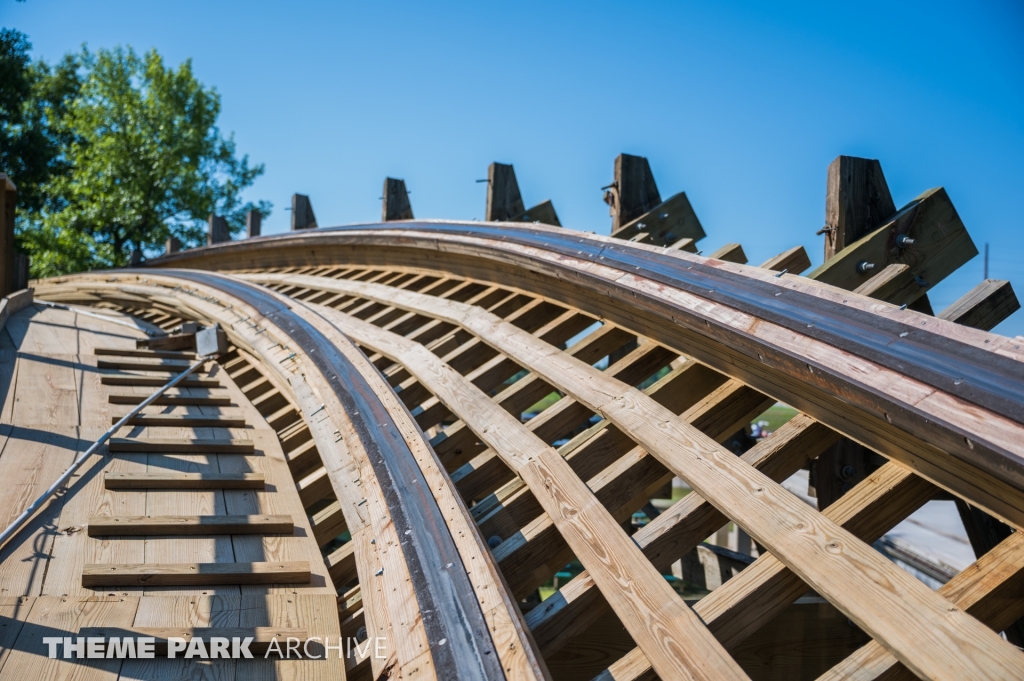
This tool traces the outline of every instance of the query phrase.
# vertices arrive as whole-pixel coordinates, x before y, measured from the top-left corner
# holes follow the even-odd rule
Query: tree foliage
[[[92,52],[85,48],[52,67],[27,63],[27,42],[13,43],[12,55],[22,55],[22,81],[11,78],[21,89],[11,100],[21,99],[21,118],[2,121],[5,134],[25,136],[31,128],[36,136],[17,159],[2,159],[24,198],[18,232],[21,248],[32,257],[33,276],[48,276],[74,271],[125,265],[135,248],[151,254],[161,251],[168,236],[177,236],[186,246],[204,243],[206,218],[212,213],[225,216],[234,234],[244,227],[246,211],[254,208],[268,215],[270,203],[243,203],[241,193],[263,173],[263,165],[250,165],[248,156],[237,157],[233,136],[223,136],[216,124],[220,109],[219,93],[196,80],[189,60],[176,69],[167,67],[154,49],[141,56],[129,47]],[[6,94],[7,71],[2,75]]]

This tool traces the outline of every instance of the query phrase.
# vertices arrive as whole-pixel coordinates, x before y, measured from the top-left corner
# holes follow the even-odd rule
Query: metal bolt
[[[867,261],[860,261],[856,266],[856,271],[860,274],[864,274],[869,271],[875,269],[875,264]]]
[[[489,548],[494,549],[498,547],[503,541],[501,537],[496,535],[489,537],[487,541]]]
[[[899,234],[896,238],[896,243],[899,248],[905,248],[913,244],[914,244],[915,240],[907,235],[905,234]]]
[[[789,271],[786,267],[784,269],[778,272],[775,276],[775,278],[780,278]]]
[[[849,465],[845,465],[841,470],[840,475],[843,480],[849,480],[856,474],[856,470],[853,466]]]

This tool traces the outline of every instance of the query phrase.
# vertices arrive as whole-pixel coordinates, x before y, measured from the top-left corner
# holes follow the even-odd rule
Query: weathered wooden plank
[[[164,359],[178,359],[189,362],[195,361],[195,353],[178,351],[149,349],[129,348],[98,347],[94,349],[93,354],[100,356],[109,356],[132,357]],[[159,339],[150,339],[149,342],[152,343]],[[180,338],[177,336],[171,336],[167,338]]]
[[[254,441],[247,439],[183,439],[135,438],[110,438],[108,446],[109,451],[123,453],[176,453],[187,454],[214,453],[225,454],[229,453],[246,454],[252,454],[254,450]]]
[[[122,659],[97,659],[84,666],[78,658],[67,659],[59,655],[52,658],[48,655],[48,645],[42,640],[46,636],[85,636],[97,626],[104,626],[114,631],[130,627],[140,599],[126,596],[82,598],[61,596],[36,598],[27,619],[0,672],[4,678],[46,681],[62,681],[73,678],[85,681],[109,681],[116,678],[122,665]]]
[[[209,516],[95,516],[89,519],[88,532],[90,537],[113,536],[160,536],[232,534],[293,534],[294,526],[291,516],[259,515],[213,515]]]
[[[161,406],[232,406],[231,398],[222,396],[210,396],[183,394],[176,394],[172,392],[156,399],[150,404]],[[112,404],[132,405],[139,404],[147,399],[149,395],[127,394],[112,394],[108,396],[108,401]]]
[[[537,223],[555,226],[561,226],[561,224],[551,200],[546,200],[516,215],[512,216],[509,220],[515,222],[526,222]]]
[[[748,260],[740,243],[729,243],[707,255],[707,257],[740,264],[746,264]]]
[[[1016,621],[1024,612],[1024,533],[1014,532],[991,551],[940,588],[938,593],[948,599],[955,607],[965,611],[998,631]],[[862,648],[820,677],[821,681],[885,679],[891,681],[916,678],[895,657],[875,641],[870,641]]]
[[[86,564],[83,569],[82,582],[83,587],[112,587],[129,585],[142,586],[194,586],[290,584],[309,583],[311,575],[309,562],[305,561],[287,562],[209,563],[188,563],[166,564],[156,563],[134,564]]]
[[[706,236],[700,222],[692,208],[685,193],[681,192],[624,225],[619,231],[613,231],[613,237],[627,239],[641,232],[646,232],[650,235],[645,242],[657,246],[672,245],[686,239],[692,240],[688,247],[684,246],[681,250],[697,250],[691,243],[698,241]]]
[[[803,246],[796,246],[765,261],[759,267],[774,271],[785,271],[795,274],[800,274],[811,266],[810,259]]]
[[[170,378],[125,374],[123,375],[102,375],[100,379],[102,384],[117,386],[134,386],[161,387],[169,382]],[[219,380],[207,378],[195,378],[189,377],[178,383],[179,388],[218,388],[223,386]]]
[[[1021,307],[1009,281],[994,280],[988,279],[979,284],[940,313],[938,317],[971,327],[986,330],[991,329]]]
[[[261,473],[195,473],[177,472],[155,473],[127,473],[109,472],[104,475],[106,489],[263,489],[265,485],[265,476]]]
[[[910,273],[919,279],[921,293],[934,286],[978,253],[944,188],[936,188],[923,193],[893,216],[887,223],[849,245],[841,252],[808,275],[811,278],[852,291],[889,264],[907,264],[910,268]],[[913,244],[902,247],[897,242],[902,235],[913,238]],[[872,269],[865,269],[862,263],[870,264]]]
[[[98,359],[96,368],[103,369],[132,370],[139,371],[149,371],[159,373],[179,373],[190,366],[190,362],[178,362],[171,360],[166,360],[158,362],[148,362],[128,360],[116,360]],[[203,366],[199,371],[205,371],[207,367]]]
[[[154,415],[140,414],[128,420],[127,425],[146,427],[167,427],[200,428],[212,427],[219,428],[243,428],[248,424],[244,417],[226,416],[201,416],[186,414],[158,414]],[[117,423],[123,416],[115,415],[111,417],[111,423]]]

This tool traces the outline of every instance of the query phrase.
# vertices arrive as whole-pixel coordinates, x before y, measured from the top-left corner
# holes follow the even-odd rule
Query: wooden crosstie
[[[171,253],[134,270],[89,273],[34,282],[35,298],[130,319],[156,332],[129,348],[96,347],[90,361],[105,400],[104,423],[143,399],[193,360],[182,324],[221,325],[230,350],[134,419],[109,445],[92,493],[98,501],[77,510],[84,532],[67,535],[89,555],[76,563],[78,589],[315,589],[332,593],[332,624],[342,636],[383,641],[380,656],[357,648],[343,656],[345,678],[470,679],[1003,679],[1024,677],[1024,433],[1024,354],[1019,341],[989,332],[1020,306],[1008,282],[986,281],[937,314],[927,293],[978,252],[944,189],[928,190],[897,210],[877,161],[840,156],[828,169],[824,264],[815,269],[800,246],[752,267],[738,242],[704,255],[705,230],[685,192],[662,200],[646,159],[622,155],[607,193],[614,224],[610,238],[561,228],[550,200],[526,210],[511,165],[494,164],[488,172],[488,222],[416,221],[403,181],[386,180],[381,224],[309,229]],[[955,500],[978,560],[943,583],[930,586],[897,565],[878,540],[934,500]],[[738,434],[778,401],[799,412],[770,436],[755,442]],[[91,621],[85,626],[172,630],[209,625],[149,617],[127,622]],[[285,630],[313,637],[310,620],[281,617],[260,623],[260,641]],[[782,485],[809,468],[812,504]],[[692,491],[671,502],[665,492],[676,478]],[[733,525],[739,538],[732,550],[714,544]],[[21,664],[17,647],[0,666],[0,678]],[[207,555],[174,549],[204,537]],[[128,548],[98,553],[91,543],[105,540]],[[140,536],[155,549],[131,553]]]

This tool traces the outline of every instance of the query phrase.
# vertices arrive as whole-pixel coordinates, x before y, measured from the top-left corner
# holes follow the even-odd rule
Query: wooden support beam
[[[111,438],[108,442],[108,448],[110,452],[130,453],[163,453],[196,454],[216,453],[223,454],[250,454],[254,452],[255,444],[253,440],[243,439],[171,439],[149,438]]]
[[[1024,533],[1014,532],[989,552],[940,588],[937,592],[958,609],[965,611],[997,631],[1009,626],[1024,614]],[[916,677],[889,652],[874,640],[820,677],[820,681],[839,681],[853,678],[863,681],[878,679],[909,681]]]
[[[291,231],[310,229],[316,229],[318,225],[314,214],[309,196],[296,193],[292,195],[291,208]]]
[[[155,400],[150,404],[159,405],[190,406],[232,406],[231,397],[225,396],[203,396],[171,393],[163,395]],[[127,394],[109,394],[108,399],[110,404],[132,405],[139,404],[149,398],[149,395]]]
[[[827,174],[825,260],[829,260],[838,253],[873,231],[887,221],[897,212],[878,160],[844,156],[839,156],[829,166]]]
[[[208,489],[265,489],[265,478],[263,473],[189,473],[169,471],[168,472],[152,473],[108,472],[104,476],[105,489],[187,489],[191,490]]]
[[[488,187],[485,220],[490,221],[505,221],[524,212],[525,209],[512,164],[491,163],[488,169]]]
[[[414,218],[404,179],[396,179],[388,177],[384,181],[382,200],[382,221],[409,220]]]
[[[121,386],[160,387],[167,383],[168,379],[162,377],[125,374],[121,375],[101,375],[101,381],[102,385]],[[185,388],[218,388],[223,386],[219,380],[208,378],[193,378],[189,377],[178,383],[178,387]]]
[[[227,242],[231,240],[231,233],[226,218],[222,216],[211,214],[208,219],[207,245],[212,245]]]
[[[144,357],[163,359],[179,359],[185,361],[194,361],[195,356],[195,352],[182,352],[180,348],[150,347],[149,349],[109,348],[95,348],[94,355],[101,356]],[[182,336],[169,336],[162,338],[153,340],[180,339]]]
[[[353,542],[349,541],[334,551],[325,558],[329,574],[334,584],[341,587],[357,579],[357,575],[354,546]]]
[[[95,516],[89,519],[88,533],[91,537],[114,536],[186,536],[190,535],[293,534],[294,526],[291,516],[281,515],[221,515],[191,516],[182,515],[178,516]]]
[[[309,561],[286,562],[193,563],[150,564],[87,564],[83,566],[82,587],[169,586],[263,585],[280,584],[308,584],[312,580]]]
[[[518,222],[525,222],[538,223],[555,226],[561,226],[561,224],[551,200],[545,200],[540,203],[532,207],[517,215],[511,217],[509,221]]]
[[[485,311],[409,292],[388,291],[392,304],[418,309],[461,326],[521,364],[529,367],[583,404],[630,432],[636,442],[718,507],[728,509],[730,516],[761,544],[787,564],[796,567],[807,582],[877,640],[881,639],[906,663],[921,674],[955,679],[966,673],[976,673],[979,655],[986,660],[985,674],[992,678],[1024,664],[1024,655],[970,618],[951,613],[934,593],[838,525],[822,517],[776,483],[643,394],[568,356]],[[830,538],[816,543],[805,540],[807,527]],[[874,603],[886,602],[887,617],[878,618]],[[755,494],[731,492],[739,489],[759,491]],[[786,529],[779,526],[780,518],[786,518]]]
[[[15,229],[14,228],[17,197],[17,187],[5,173],[0,173],[0,297],[8,296],[17,290],[16,285]]]
[[[616,238],[629,239],[642,232],[649,233],[644,243],[657,246],[670,246],[684,240],[690,240],[691,244],[685,244],[683,250],[696,252],[696,247],[692,244],[706,236],[702,226],[693,209],[685,193],[680,192],[625,225],[611,235]]]
[[[127,360],[109,360],[99,359],[97,362],[97,368],[102,369],[114,369],[123,370],[146,371],[165,373],[179,373],[189,368],[190,363],[186,362],[165,361],[157,362],[143,362]],[[165,379],[161,385],[167,382]]]
[[[741,245],[737,243],[729,243],[711,253],[707,257],[740,264],[746,264],[748,260]]]
[[[810,260],[803,246],[796,246],[766,261],[759,266],[763,268],[774,271],[781,271],[785,270],[789,273],[800,274],[811,266]]]
[[[318,545],[322,547],[337,537],[347,529],[346,521],[339,502],[335,501],[322,510],[312,516],[310,523],[313,533]]]
[[[560,455],[463,377],[453,371],[425,347],[350,316],[322,308],[318,312],[349,333],[359,342],[402,362],[423,383],[454,407],[471,428],[511,467],[521,475],[582,562],[587,565],[631,635],[645,651],[663,678],[715,679],[744,678],[734,661],[724,652],[641,553]],[[632,585],[628,592],[618,587],[624,580]],[[602,536],[602,547],[595,546],[591,538]],[[574,509],[573,514],[561,511],[567,506]]]
[[[1021,306],[1009,281],[993,280],[989,279],[982,282],[943,311],[938,317],[964,325],[984,330],[990,330],[1007,318]]]
[[[261,234],[262,215],[260,211],[255,209],[251,209],[247,212],[246,219],[246,225],[247,237],[250,238],[259,237]]]
[[[130,418],[126,425],[144,426],[142,427],[163,426],[189,428],[245,428],[247,423],[244,417],[216,416],[200,416],[168,414],[157,414],[151,415],[141,414]],[[123,417],[116,415],[111,417],[111,423],[116,423]]]
[[[533,222],[557,226],[561,226],[551,200],[546,200],[537,205],[527,209],[521,196],[514,170],[511,164],[492,163],[488,169],[488,189],[485,219],[489,221]]]
[[[662,201],[647,159],[643,157],[621,154],[615,158],[614,169],[614,180],[607,193],[605,199],[609,204],[612,217],[611,233],[616,236],[620,229],[658,206]]]
[[[906,264],[918,283],[921,295],[977,254],[977,250],[944,189],[938,188],[924,192],[875,230],[849,245],[807,276],[816,280],[852,291],[890,264]],[[913,238],[913,243],[904,242],[904,237]]]
[[[171,254],[180,252],[182,249],[182,243],[180,239],[176,237],[172,236],[166,240],[165,245],[165,254]]]
[[[848,257],[838,256],[846,249],[877,230],[897,213],[878,160],[839,156],[829,166],[827,174],[825,244],[825,264],[810,274],[811,278],[826,280],[830,277],[827,269],[832,261],[834,273],[828,282],[891,302],[889,295],[897,295],[901,303],[914,301],[922,292],[910,267],[897,262],[889,266],[873,256],[871,264],[875,269],[862,272],[857,271],[866,260],[854,262]],[[813,495],[817,497],[819,510],[824,510],[868,474],[869,449],[860,444],[845,438],[812,464]],[[839,276],[852,268],[860,280]],[[895,244],[896,234],[887,237]]]

